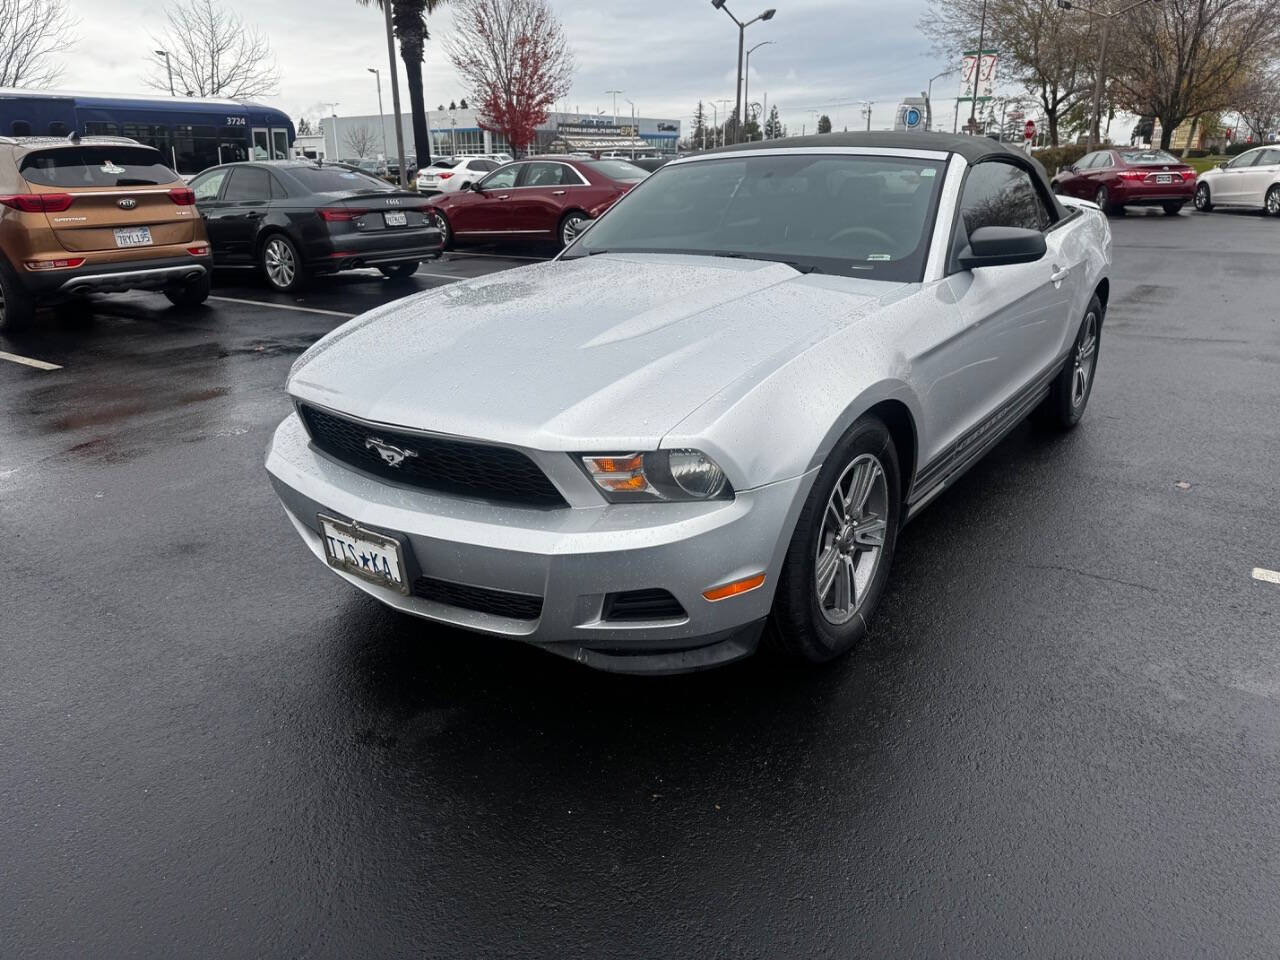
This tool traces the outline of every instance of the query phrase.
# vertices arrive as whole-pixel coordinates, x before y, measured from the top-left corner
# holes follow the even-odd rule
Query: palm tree
[[[422,75],[425,42],[429,37],[426,18],[445,0],[373,0],[380,11],[385,3],[390,2],[394,33],[399,43],[400,53],[405,68],[410,100],[413,135],[418,166],[429,166],[431,154],[429,133],[426,116]],[[369,5],[370,0],[357,0],[362,5]]]

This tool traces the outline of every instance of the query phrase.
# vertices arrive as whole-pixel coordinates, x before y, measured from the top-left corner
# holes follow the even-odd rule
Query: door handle
[[[565,190],[552,191],[552,195],[557,196],[561,196],[566,194]]]
[[[497,199],[501,200],[505,200],[509,199],[509,195],[500,195]]]
[[[258,219],[262,217],[263,213],[259,211],[253,210],[255,211],[250,211],[246,214],[247,218],[252,219]]]
[[[1068,276],[1070,271],[1069,268],[1059,268],[1055,263],[1054,270],[1050,277],[1050,281],[1059,286],[1063,280]]]

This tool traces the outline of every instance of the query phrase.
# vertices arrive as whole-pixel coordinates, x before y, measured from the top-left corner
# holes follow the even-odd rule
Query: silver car
[[[286,385],[296,408],[275,433],[266,465],[289,518],[309,549],[342,578],[392,607],[428,620],[524,641],[600,669],[651,674],[703,669],[749,655],[762,640],[802,661],[824,662],[850,649],[865,635],[886,582],[900,528],[1032,411],[1059,430],[1077,424],[1090,397],[1109,288],[1111,241],[1107,221],[1091,203],[1054,198],[1037,163],[989,139],[885,133],[832,135],[750,144],[672,162],[638,186],[553,261],[469,280],[387,304],[336,329],[297,360]]]

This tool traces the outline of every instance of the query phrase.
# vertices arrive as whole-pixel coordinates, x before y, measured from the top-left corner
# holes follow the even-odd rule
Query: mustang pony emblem
[[[373,449],[389,466],[398,467],[408,458],[416,458],[418,455],[417,451],[406,448],[401,448],[388,444],[376,437],[368,437],[365,443],[366,449]]]

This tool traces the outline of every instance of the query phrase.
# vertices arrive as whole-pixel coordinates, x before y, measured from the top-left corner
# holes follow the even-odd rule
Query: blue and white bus
[[[219,163],[253,159],[289,159],[296,132],[287,114],[273,108],[245,101],[141,95],[104,96],[7,88],[0,88],[0,136],[67,136],[71,134],[125,136],[159,149],[181,175],[190,176]]]

